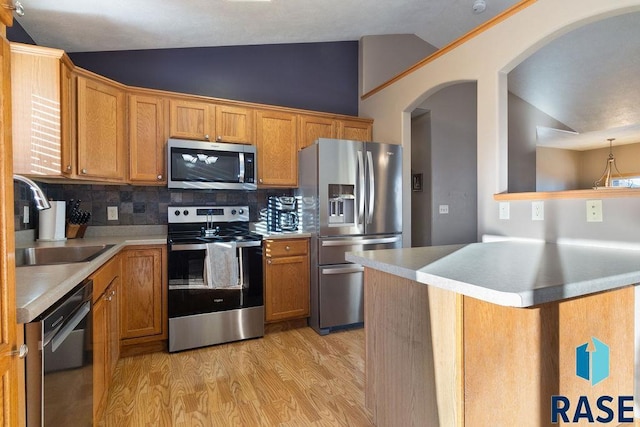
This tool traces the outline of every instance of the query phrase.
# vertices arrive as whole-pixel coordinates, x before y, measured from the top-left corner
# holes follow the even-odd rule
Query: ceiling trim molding
[[[400,80],[431,62],[456,48],[466,42],[524,9],[535,3],[538,0],[523,0],[510,8],[497,15],[493,18],[480,25],[464,35],[430,55],[420,61],[406,70],[361,96],[361,100],[365,100],[378,92]]]

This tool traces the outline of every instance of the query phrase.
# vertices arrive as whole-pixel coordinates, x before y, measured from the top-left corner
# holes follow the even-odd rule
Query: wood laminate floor
[[[122,358],[117,365],[102,426],[363,426],[373,426],[370,416],[364,407],[364,329],[353,329],[320,336],[309,327],[286,327],[278,326],[269,328],[264,338],[226,344],[171,354],[164,352]]]

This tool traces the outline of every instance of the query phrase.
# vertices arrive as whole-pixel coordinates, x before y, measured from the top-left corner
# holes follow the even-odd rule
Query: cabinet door
[[[215,133],[216,135],[216,141],[224,142],[237,143],[252,144],[254,140],[253,135],[253,110],[244,108],[220,105],[216,107]]]
[[[9,45],[5,38],[0,38],[0,77],[4,83],[0,88],[0,156],[0,208],[4,214],[0,216],[0,367],[0,378],[2,378],[2,387],[0,391],[0,398],[3,403],[0,412],[0,416],[5,426],[18,425],[24,418],[19,410],[19,403],[20,397],[24,398],[24,385],[20,380],[20,371],[24,372],[24,363],[11,353],[17,348],[15,286],[15,266],[13,256],[15,244],[13,239],[14,223],[13,216],[9,214],[14,204],[11,157],[11,134],[6,131],[11,125],[11,97],[9,83],[11,74]]]
[[[119,310],[119,306],[121,283],[121,277],[117,276],[113,281],[108,290],[107,325],[107,334],[106,338],[107,346],[107,384],[110,384],[116,366],[119,358],[120,348],[120,333]]]
[[[257,148],[259,184],[264,186],[297,187],[297,117],[293,114],[281,112],[261,110],[256,113],[256,144]]]
[[[265,275],[265,311],[266,321],[275,321],[309,316],[309,256],[294,256],[292,257],[284,257],[268,258],[266,262]]]
[[[133,249],[126,250],[122,259],[123,275],[123,280],[121,296],[121,340],[143,339],[139,342],[149,341],[149,339],[166,339],[166,287],[165,280],[166,276],[163,272],[163,260],[166,256],[166,248],[157,248]]]
[[[358,121],[342,120],[339,123],[338,134],[338,138],[343,139],[349,140],[364,141],[372,141],[372,124]]]
[[[124,180],[125,168],[125,104],[123,91],[117,87],[78,75],[77,81],[78,147],[78,172],[80,177],[89,179],[102,178],[107,180],[118,181]]]
[[[170,137],[201,140],[210,140],[214,132],[215,108],[213,104],[204,103],[179,100],[170,100]]]
[[[50,54],[50,50],[13,45],[11,56],[11,103],[13,119],[12,125],[14,169],[15,174],[60,176],[61,172],[61,123],[60,58]]]
[[[313,144],[318,138],[337,138],[337,124],[335,120],[329,118],[314,116],[300,115],[299,118],[300,122],[299,141],[299,149],[302,149]]]
[[[165,167],[165,152],[166,138],[164,130],[164,104],[162,98],[136,95],[130,95],[129,100],[129,180],[133,183],[166,184]]]

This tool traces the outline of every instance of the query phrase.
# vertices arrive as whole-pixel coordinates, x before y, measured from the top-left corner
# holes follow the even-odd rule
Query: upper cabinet
[[[202,102],[197,102],[178,99],[171,99],[170,104],[170,136],[178,138],[249,144],[253,143],[253,110],[246,108]]]
[[[129,180],[133,183],[140,184],[161,185],[166,184],[165,161],[165,153],[166,139],[164,102],[163,98],[141,94],[133,93],[129,95]]]
[[[258,110],[256,114],[256,144],[258,163],[258,182],[260,186],[271,187],[297,187],[297,115],[290,113],[272,110]]]
[[[215,124],[215,141],[223,142],[253,144],[254,140],[253,131],[253,123],[254,111],[250,109],[232,106],[222,105],[217,105],[215,115],[216,119]]]
[[[338,133],[338,138],[347,140],[368,141],[372,141],[372,124],[370,121],[350,120],[342,120],[339,122]]]
[[[257,145],[258,184],[262,187],[297,187],[298,161],[297,151],[312,144],[319,138],[334,138],[356,140],[372,140],[372,120],[348,116],[233,101],[127,86],[74,66],[62,50],[12,43],[11,48],[12,125],[14,168],[15,173],[38,177],[80,179],[97,182],[129,183],[139,185],[166,185],[166,142],[168,138],[176,138]]]
[[[299,115],[299,149],[302,149],[313,144],[318,138],[337,138],[337,132],[338,126],[337,121],[332,118],[327,118],[319,116],[303,115]]]
[[[31,175],[67,176],[73,174],[72,153],[73,149],[72,140],[73,117],[70,103],[67,98],[73,88],[73,79],[68,68],[63,61],[65,54],[62,50],[12,43],[11,47],[12,103],[12,135],[14,143],[13,156],[15,173]]]
[[[77,81],[77,139],[78,173],[79,177],[89,179],[100,179],[110,181],[124,181],[125,173],[126,150],[125,145],[125,93],[121,88],[108,82],[79,74]]]
[[[203,140],[211,140],[215,123],[215,107],[211,104],[205,103],[170,99],[170,137]]]

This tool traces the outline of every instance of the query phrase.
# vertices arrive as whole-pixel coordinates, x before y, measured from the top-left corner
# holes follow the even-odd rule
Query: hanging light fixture
[[[605,168],[604,172],[598,180],[594,182],[594,189],[603,188],[608,188],[612,187],[612,174],[614,170],[619,178],[622,178],[622,176],[616,165],[615,157],[612,152],[612,143],[616,138],[608,138],[610,151]]]

